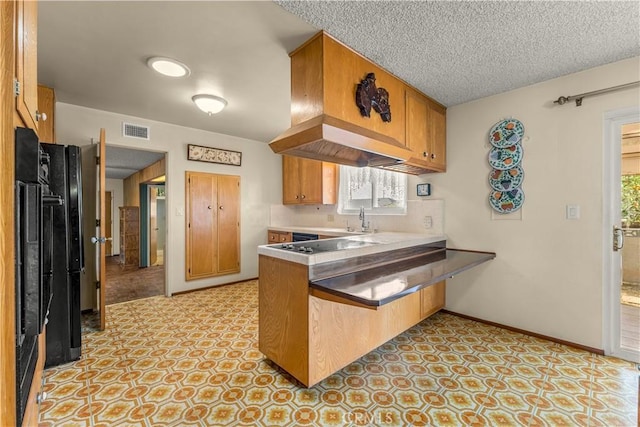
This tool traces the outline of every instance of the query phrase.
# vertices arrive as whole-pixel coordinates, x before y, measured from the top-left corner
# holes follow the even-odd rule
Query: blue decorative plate
[[[523,170],[520,166],[516,166],[515,168],[503,170],[493,169],[489,176],[489,184],[494,190],[501,191],[509,191],[521,186],[524,176]]]
[[[493,209],[500,213],[504,214],[514,212],[521,208],[524,201],[524,193],[521,188],[515,188],[514,190],[508,191],[491,191],[489,198],[489,202]]]
[[[504,148],[493,147],[489,153],[489,163],[493,169],[503,170],[510,169],[515,167],[522,161],[523,151],[521,144],[515,144]]]
[[[519,120],[513,119],[508,119],[497,123],[493,126],[489,132],[489,141],[494,147],[503,148],[519,143],[524,135],[524,126]]]

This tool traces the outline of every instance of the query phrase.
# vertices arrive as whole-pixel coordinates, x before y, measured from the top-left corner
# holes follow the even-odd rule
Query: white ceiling
[[[126,178],[140,170],[156,162],[164,157],[164,153],[153,152],[151,151],[135,150],[116,146],[106,145],[106,155],[107,163],[105,169],[105,174],[107,178],[114,179],[122,179]]]
[[[55,88],[58,101],[267,142],[289,127],[290,99],[289,53],[319,30],[323,29],[446,106],[450,106],[640,54],[640,3],[636,1],[523,2],[399,1],[278,1],[234,1],[169,1],[153,2],[39,1],[38,81]],[[155,74],[145,64],[149,56],[169,56],[187,64],[192,72],[188,78],[174,79]],[[229,106],[220,114],[210,117],[196,108],[190,98],[200,92],[226,97]]]

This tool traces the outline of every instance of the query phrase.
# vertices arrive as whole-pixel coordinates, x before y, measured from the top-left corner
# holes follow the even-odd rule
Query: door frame
[[[620,217],[621,191],[620,187],[621,169],[621,150],[622,126],[631,123],[640,122],[640,107],[633,107],[605,112],[603,119],[603,183],[602,202],[603,224],[602,230],[603,272],[603,345],[605,354],[631,361],[640,362],[640,352],[622,349],[620,343],[620,326],[621,316],[620,309],[621,287],[621,253],[612,251],[613,231],[614,224],[620,226]]]

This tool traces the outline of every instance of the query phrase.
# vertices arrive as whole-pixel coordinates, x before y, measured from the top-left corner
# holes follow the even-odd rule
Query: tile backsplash
[[[367,215],[367,219],[370,223],[371,228],[379,232],[387,232],[391,231],[433,234],[444,234],[444,200],[430,199],[428,200],[408,200],[407,215]],[[270,214],[270,225],[279,226],[322,227],[347,229],[347,224],[356,230],[360,230],[360,222],[357,215],[338,215],[336,205],[320,205],[294,206],[277,204],[279,205],[271,205]],[[431,228],[425,228],[426,217],[431,217]]]

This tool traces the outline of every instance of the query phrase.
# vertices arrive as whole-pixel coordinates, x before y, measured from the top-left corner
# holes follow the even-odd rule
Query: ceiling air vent
[[[149,140],[149,134],[150,130],[149,127],[132,124],[123,122],[123,136],[147,140]]]

